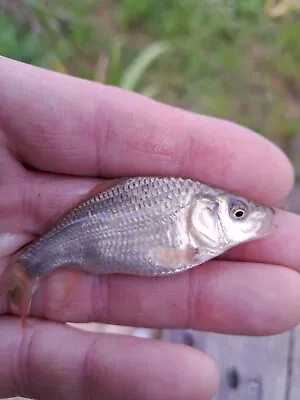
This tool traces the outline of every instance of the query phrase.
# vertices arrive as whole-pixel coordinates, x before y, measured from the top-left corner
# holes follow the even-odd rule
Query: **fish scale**
[[[144,247],[145,239],[151,247],[160,246],[171,246],[170,239],[164,237],[164,232],[166,225],[174,223],[176,216],[188,202],[191,185],[188,180],[177,179],[140,178],[136,180],[128,179],[123,186],[119,185],[103,193],[97,195],[80,205],[69,213],[26,253],[21,256],[20,260],[22,264],[31,266],[31,277],[42,264],[46,270],[50,270],[53,264],[62,266],[72,263],[74,267],[89,264],[93,261],[98,260],[94,267],[99,272],[115,272],[130,273],[133,267],[128,264],[143,264],[140,274],[146,274],[146,268],[151,261],[148,254],[141,252],[141,247]],[[149,274],[168,274],[164,267],[162,271],[157,263],[149,266]],[[57,254],[57,245],[60,241],[65,246],[64,254]],[[47,254],[47,258],[43,259],[42,253]],[[198,183],[198,190],[204,185]],[[78,238],[81,232],[80,244]],[[51,242],[47,241],[52,236]],[[35,257],[36,262],[32,261]]]

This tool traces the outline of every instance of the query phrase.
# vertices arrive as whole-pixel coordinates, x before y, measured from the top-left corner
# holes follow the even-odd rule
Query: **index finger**
[[[7,134],[10,146],[26,164],[44,171],[85,176],[97,176],[112,177],[128,175],[171,175],[193,178],[234,192],[264,203],[275,204],[284,199],[290,190],[293,180],[292,168],[282,151],[264,138],[245,128],[230,122],[189,112],[154,101],[140,95],[115,88],[63,75],[0,57],[0,125]]]

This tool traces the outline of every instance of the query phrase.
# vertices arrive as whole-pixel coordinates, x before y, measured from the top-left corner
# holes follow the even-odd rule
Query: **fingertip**
[[[219,372],[216,364],[210,356],[196,349],[184,345],[154,340],[137,339],[123,336],[120,340],[117,356],[113,361],[114,369],[114,376],[112,374],[111,364],[106,364],[105,371],[99,368],[99,355],[104,352],[100,347],[100,343],[93,347],[88,364],[91,370],[98,371],[97,377],[91,376],[88,384],[96,394],[101,384],[99,378],[102,374],[102,392],[106,394],[106,398],[115,398],[121,387],[124,398],[130,395],[135,398],[154,399],[169,399],[210,400],[217,391],[219,383]],[[115,388],[105,383],[109,376],[115,383]],[[110,341],[107,341],[108,346]]]
[[[189,114],[189,122],[192,132],[192,139],[189,164],[187,168],[193,173],[201,173],[207,183],[223,188],[267,205],[276,205],[282,202],[289,194],[294,182],[294,170],[290,161],[281,148],[265,136],[235,122],[204,115]],[[206,169],[201,168],[201,164],[206,164]]]
[[[274,179],[272,183],[274,186],[273,198],[272,205],[282,205],[284,201],[292,191],[295,181],[295,171],[293,166],[290,160],[283,150],[271,142],[269,142],[272,146],[272,150],[274,154]]]
[[[190,399],[211,400],[216,393],[219,387],[220,381],[219,369],[214,359],[209,355],[198,350],[193,347],[189,347],[186,345],[182,345],[182,356],[186,359],[182,363],[181,367],[185,370],[186,374],[189,378],[190,381],[185,384],[191,388],[191,397],[184,397]],[[177,354],[177,360],[180,359]],[[179,380],[180,382],[180,375]]]

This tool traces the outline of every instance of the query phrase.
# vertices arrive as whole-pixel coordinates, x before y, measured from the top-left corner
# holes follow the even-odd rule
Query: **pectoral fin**
[[[197,254],[197,249],[191,247],[186,249],[181,249],[170,247],[158,247],[150,249],[149,255],[153,262],[159,265],[164,268],[174,269],[175,270],[181,267],[188,266],[194,262]]]

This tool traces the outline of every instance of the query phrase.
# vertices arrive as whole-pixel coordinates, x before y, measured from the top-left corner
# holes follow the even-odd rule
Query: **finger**
[[[263,335],[279,333],[291,329],[300,322],[299,304],[300,300],[300,275],[293,270],[280,266],[233,262],[211,261],[186,273],[166,278],[145,278],[116,276],[84,277],[66,303],[65,300],[66,283],[72,280],[71,272],[58,272],[42,284],[35,296],[32,309],[32,315],[49,319],[73,322],[89,322],[94,321],[132,326],[168,328],[188,328],[232,334]],[[7,306],[3,311],[8,310]]]
[[[28,329],[22,330],[15,319],[2,317],[0,324],[0,352],[1,356],[0,373],[0,397],[19,395],[26,397],[52,400],[53,398],[78,400],[87,398],[122,399],[192,399],[209,400],[213,395],[218,385],[218,374],[216,366],[210,357],[190,347],[163,342],[116,335],[110,335],[82,332],[67,326],[50,323],[32,322]]]
[[[160,175],[177,175],[198,179],[216,186],[223,187],[265,203],[278,203],[289,193],[293,179],[293,174],[290,164],[279,149],[266,140],[247,129],[229,122],[194,114],[153,101],[142,96],[119,89],[77,79],[16,62],[2,57],[0,61],[0,84],[1,88],[0,103],[0,125],[7,132],[11,147],[31,166],[46,171],[82,175],[116,176],[149,174]]]
[[[259,240],[246,243],[236,247],[227,252],[220,257],[222,259],[237,261],[254,262],[282,265],[286,266],[300,272],[300,256],[299,247],[300,225],[300,216],[295,214],[280,210],[277,210],[275,215],[274,222],[276,227],[272,233],[264,238]]]
[[[23,233],[34,235],[39,235],[56,219],[59,214],[66,212],[75,202],[80,200],[84,196],[101,181],[95,179],[79,178],[67,176],[55,176],[47,173],[41,174],[30,172],[26,179],[16,185],[14,181],[7,183],[0,188],[1,207],[0,210],[0,232],[7,233],[15,233],[19,235]]]
[[[0,183],[1,187],[8,183],[14,182],[14,184],[20,184],[24,179],[26,174],[26,170],[20,164],[12,155],[8,148],[8,141],[4,134],[1,130],[1,125],[0,128]]]

